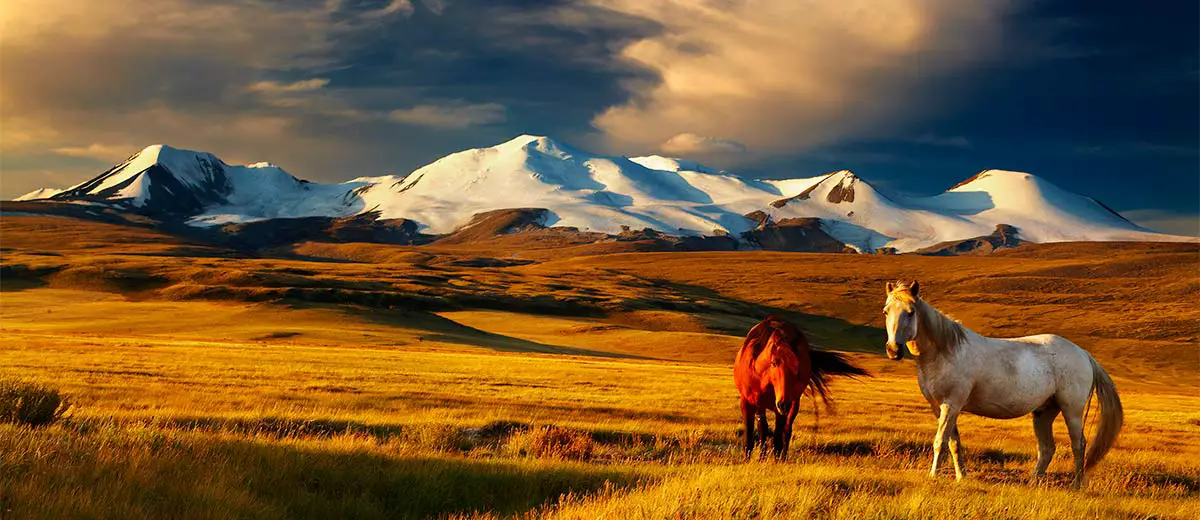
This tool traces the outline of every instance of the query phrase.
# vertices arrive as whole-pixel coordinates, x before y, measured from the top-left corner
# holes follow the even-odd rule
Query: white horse
[[[1073,485],[1077,488],[1082,484],[1084,472],[1100,461],[1114,444],[1123,422],[1122,406],[1112,379],[1090,354],[1064,338],[1048,334],[1009,339],[990,338],[979,335],[944,315],[919,297],[919,283],[887,283],[887,298],[884,311],[888,336],[886,347],[888,358],[902,360],[904,345],[917,361],[919,387],[938,417],[938,428],[933,444],[933,463],[929,475],[935,478],[944,441],[948,440],[958,481],[965,477],[956,419],[961,411],[995,419],[1012,419],[1032,413],[1033,424],[1039,447],[1034,479],[1043,475],[1054,453],[1053,423],[1059,412],[1063,414],[1071,439],[1075,468]],[[1101,418],[1090,449],[1085,454],[1084,419],[1093,391],[1099,400]]]

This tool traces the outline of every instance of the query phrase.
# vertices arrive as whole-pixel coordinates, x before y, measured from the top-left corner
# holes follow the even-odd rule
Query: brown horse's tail
[[[1111,378],[1095,359],[1089,355],[1093,373],[1093,386],[1100,409],[1100,424],[1091,442],[1085,457],[1085,469],[1089,469],[1101,461],[1114,444],[1123,424],[1123,408],[1114,383]]]
[[[817,350],[810,350],[810,356],[812,371],[810,382],[811,391],[814,397],[819,396],[828,408],[830,407],[828,384],[831,377],[836,376],[846,376],[850,377],[861,376],[871,376],[866,370],[850,363],[844,355],[833,352]]]

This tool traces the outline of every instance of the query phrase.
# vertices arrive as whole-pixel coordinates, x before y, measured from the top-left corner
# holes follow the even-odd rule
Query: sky
[[[847,168],[887,192],[935,194],[986,168],[1029,171],[1069,190],[1095,197],[1144,226],[1200,236],[1200,12],[1197,3],[1060,0],[473,0],[159,0],[150,4],[132,0],[6,0],[0,7],[0,198],[8,199],[39,187],[64,187],[85,180],[147,145],[158,143],[214,153],[230,164],[271,161],[299,177],[324,182],[387,174],[405,174],[448,153],[502,142],[521,134],[547,135],[591,152],[633,156],[653,153],[689,158],[753,178],[807,177]]]

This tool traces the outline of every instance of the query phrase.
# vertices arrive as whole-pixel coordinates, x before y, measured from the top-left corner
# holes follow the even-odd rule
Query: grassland
[[[1200,515],[1200,395],[1196,394],[1198,262],[1195,246],[1057,246],[977,258],[930,258],[752,253],[588,255],[540,250],[533,265],[476,269],[463,259],[511,257],[512,252],[363,245],[307,244],[269,254],[245,255],[144,231],[60,218],[6,217],[0,221],[4,291],[0,293],[0,374],[53,384],[74,398],[73,414],[60,424],[38,429],[0,424],[0,514],[5,518],[101,517],[112,518],[384,518],[428,516],[574,518],[830,517],[835,518],[1194,518]],[[1065,431],[1059,424],[1059,453],[1045,482],[1029,483],[1036,444],[1029,421],[960,420],[972,478],[961,484],[924,478],[934,425],[908,363],[891,363],[878,354],[877,315],[883,279],[918,276],[929,299],[981,332],[1003,335],[1056,331],[1090,349],[1115,375],[1127,412],[1125,434],[1082,492],[1070,491]],[[735,395],[728,366],[741,328],[766,312],[783,312],[805,324],[821,345],[846,349],[876,377],[834,383],[837,415],[822,414],[815,432],[806,414],[790,462],[742,461]]]

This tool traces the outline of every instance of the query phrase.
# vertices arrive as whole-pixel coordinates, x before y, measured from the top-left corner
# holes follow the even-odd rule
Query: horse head
[[[916,314],[920,287],[918,281],[908,282],[887,282],[886,287],[886,301],[883,313],[886,318],[886,327],[888,335],[886,346],[886,352],[888,357],[893,360],[901,360],[904,356],[901,345],[905,345],[913,356],[920,356],[920,351],[917,341],[919,320]]]
[[[763,350],[768,362],[762,376],[763,385],[772,385],[774,390],[777,410],[782,414],[786,414],[794,402],[802,396],[796,394],[801,387],[800,362],[791,344],[789,336],[785,330],[777,329],[769,336],[767,348]]]

